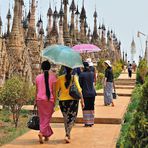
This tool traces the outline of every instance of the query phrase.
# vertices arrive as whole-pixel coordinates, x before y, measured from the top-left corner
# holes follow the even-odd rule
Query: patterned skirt
[[[112,103],[113,95],[112,97],[113,87],[113,83],[111,82],[106,82],[106,87],[104,87],[104,105],[110,105]]]
[[[75,122],[77,116],[78,110],[78,105],[79,101],[75,100],[66,100],[64,101],[59,101],[60,108],[64,118],[64,124],[65,128],[66,136],[70,137],[70,133]]]
[[[85,109],[84,107],[83,112],[83,121],[85,125],[93,125],[94,123],[94,107],[95,97],[90,97],[88,98],[84,98]]]

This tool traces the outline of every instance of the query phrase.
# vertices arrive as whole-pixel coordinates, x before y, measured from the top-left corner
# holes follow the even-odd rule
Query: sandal
[[[65,142],[68,143],[70,143],[70,139],[67,135],[65,138]]]
[[[46,137],[45,136],[44,141],[49,141],[49,139],[50,138]]]
[[[43,144],[43,137],[41,133],[38,134],[40,144]]]

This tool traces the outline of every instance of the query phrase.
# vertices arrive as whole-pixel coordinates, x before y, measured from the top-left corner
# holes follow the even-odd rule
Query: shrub
[[[134,119],[134,116],[137,111],[137,110],[140,100],[142,93],[142,87],[141,85],[137,85],[132,94],[132,100],[128,107],[127,113],[125,115],[124,119],[124,123],[123,123],[121,131],[119,140],[118,140],[116,148],[117,146],[117,148],[124,147],[122,148],[126,147],[130,147],[131,145],[131,141],[129,139],[129,134],[131,134],[132,133],[133,135],[133,132],[129,132],[131,128],[131,125]]]
[[[144,83],[144,79],[148,72],[148,70],[147,61],[144,59],[140,61],[139,64],[137,71],[137,78],[136,76],[137,83],[139,83],[143,84]]]
[[[97,62],[97,72],[100,73],[104,73],[105,69],[104,60],[99,60],[101,61]]]
[[[35,85],[31,86],[30,87],[30,98],[31,99],[27,100],[26,104],[29,105],[34,105],[35,95],[36,89]]]
[[[113,68],[114,78],[118,78],[120,74],[122,71],[122,63],[121,62],[117,62],[117,63],[113,65]]]
[[[20,111],[22,107],[30,98],[31,90],[30,92],[30,87],[29,83],[25,82],[25,80],[24,79],[17,76],[13,76],[13,77],[6,81],[4,85],[0,91],[0,100],[2,104],[2,105],[7,106],[8,106],[13,115],[13,121],[15,125],[16,128],[18,126],[18,122],[20,113]]]
[[[148,131],[148,88],[147,90],[148,86],[148,80],[146,77],[146,81],[144,85],[143,84],[142,95],[140,99],[140,102],[138,107],[137,112],[134,117],[134,119],[132,123],[132,125],[129,132],[130,133],[128,139],[129,137],[129,141],[130,140],[132,145],[135,145],[135,147],[146,147],[148,142],[148,135],[147,137]]]
[[[143,86],[141,87],[138,86],[134,91],[132,97],[133,99],[131,104],[129,105],[127,114],[125,116],[125,122],[122,127],[121,134],[120,138],[117,144],[117,147],[135,147],[140,148],[147,147],[148,139],[148,135],[147,137],[148,131],[148,93],[148,78],[145,78],[145,82]]]

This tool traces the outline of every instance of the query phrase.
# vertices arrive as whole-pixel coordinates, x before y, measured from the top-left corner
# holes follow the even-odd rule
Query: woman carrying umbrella
[[[84,68],[83,72],[79,75],[79,79],[80,85],[82,89],[83,99],[84,97],[84,103],[85,107],[83,109],[83,114],[84,126],[87,127],[92,127],[90,126],[94,125],[94,105],[96,93],[94,86],[94,73],[91,71],[90,70],[89,64],[87,62],[83,62]]]
[[[39,141],[42,145],[43,141],[43,137],[45,137],[45,141],[47,141],[49,137],[53,134],[53,132],[50,126],[50,122],[53,112],[55,102],[56,90],[56,75],[52,72],[49,71],[51,66],[50,67],[50,63],[48,61],[44,61],[41,66],[43,73],[38,75],[36,78],[36,95],[35,106],[37,103],[38,114],[39,112],[40,126],[40,131],[38,135],[39,137]]]
[[[77,114],[78,110],[78,105],[79,101],[74,99],[69,95],[69,92],[70,84],[71,86],[73,79],[77,87],[80,94],[81,94],[81,89],[78,80],[76,76],[72,76],[72,69],[68,67],[65,66],[66,74],[62,75],[58,78],[57,85],[57,91],[61,90],[60,91],[59,102],[60,108],[64,118],[65,134],[66,132],[65,139],[66,143],[70,143],[71,134],[70,136],[70,134],[73,126],[76,119]],[[82,97],[81,96],[81,102],[83,108],[84,106],[84,102]]]

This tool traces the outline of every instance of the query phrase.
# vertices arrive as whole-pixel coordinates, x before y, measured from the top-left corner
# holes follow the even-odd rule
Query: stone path
[[[87,128],[83,127],[82,120],[82,112],[80,107],[79,110],[77,122],[74,127],[72,131],[72,140],[70,144],[65,144],[63,140],[64,136],[65,136],[64,129],[62,116],[59,110],[53,114],[52,127],[54,131],[54,135],[50,137],[50,141],[45,143],[42,145],[39,144],[37,134],[39,132],[31,130],[25,134],[11,142],[11,143],[3,146],[2,148],[49,148],[47,147],[54,148],[83,148],[81,147],[90,148],[115,148],[116,143],[120,133],[121,125],[123,121],[124,114],[129,103],[130,103],[130,99],[132,91],[134,87],[135,81],[135,75],[134,73],[132,79],[127,78],[127,73],[123,73],[125,74],[121,74],[119,78],[116,82],[116,87],[118,95],[118,98],[114,100],[115,104],[115,107],[107,106],[103,106],[103,101],[102,90],[101,90],[97,92],[99,96],[97,96],[95,106],[95,122],[96,124],[91,128]],[[32,110],[32,106],[24,106],[23,108],[28,110]]]

